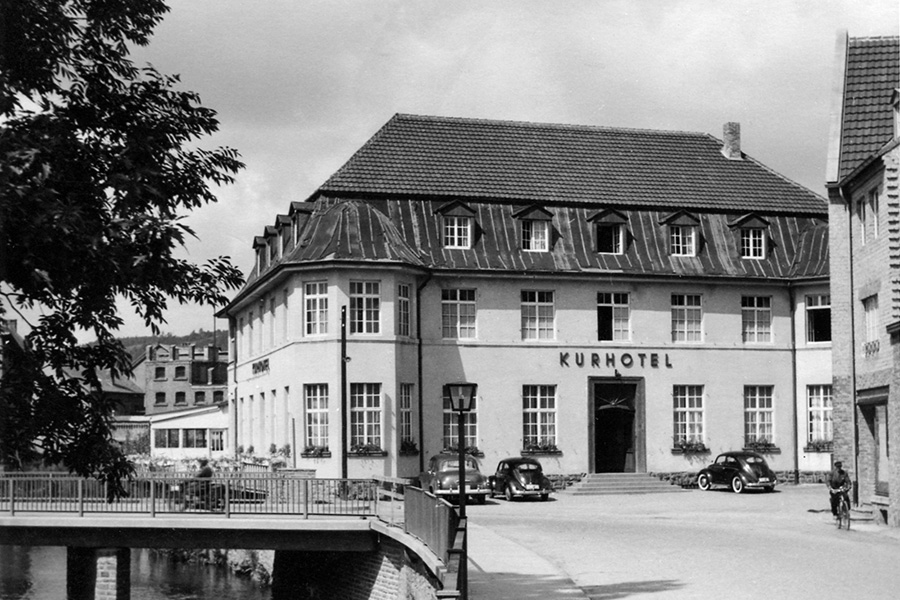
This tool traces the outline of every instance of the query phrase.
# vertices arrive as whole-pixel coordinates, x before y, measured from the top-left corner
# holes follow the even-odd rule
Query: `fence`
[[[459,521],[458,513],[448,502],[418,488],[414,487],[406,487],[404,495],[404,516],[405,530],[418,538],[429,547],[434,554],[446,562],[448,561],[448,552],[453,546]]]

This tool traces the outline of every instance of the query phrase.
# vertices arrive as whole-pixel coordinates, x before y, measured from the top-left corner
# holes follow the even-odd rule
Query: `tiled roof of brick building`
[[[420,116],[397,114],[319,189],[326,193],[404,194],[479,199],[495,199],[633,206],[823,214],[827,211],[824,199],[743,154],[743,160],[731,160],[722,155],[723,141],[704,133],[647,130]]]
[[[848,46],[844,81],[839,180],[842,180],[868,158],[879,151],[893,136],[893,117],[891,103],[892,94],[900,85],[900,36],[887,37],[850,38]]]

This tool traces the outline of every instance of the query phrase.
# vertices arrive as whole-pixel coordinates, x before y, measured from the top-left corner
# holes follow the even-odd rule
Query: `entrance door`
[[[594,386],[594,415],[595,471],[599,473],[610,472],[635,472],[635,407],[636,383],[618,383],[596,382]]]

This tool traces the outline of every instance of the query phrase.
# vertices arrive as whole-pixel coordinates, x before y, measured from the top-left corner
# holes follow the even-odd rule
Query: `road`
[[[562,491],[547,502],[506,502],[500,499],[467,508],[474,535],[486,530],[492,536],[494,548],[487,548],[473,537],[470,547],[473,598],[499,598],[496,593],[479,595],[479,582],[499,581],[505,577],[513,584],[516,559],[551,565],[562,579],[569,579],[591,600],[631,599],[780,598],[825,600],[835,598],[897,599],[900,595],[900,531],[856,522],[850,532],[834,528],[824,486],[781,486],[774,494],[748,493],[739,495],[724,491],[605,496],[573,496]],[[523,576],[513,597],[553,597],[547,572],[535,577]],[[507,554],[522,555],[507,561],[509,574],[483,572],[479,563],[498,564],[500,548]]]

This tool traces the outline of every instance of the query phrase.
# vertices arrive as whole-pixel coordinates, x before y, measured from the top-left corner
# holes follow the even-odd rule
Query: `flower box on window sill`
[[[673,447],[671,451],[673,455],[709,454],[710,452],[709,448],[702,442],[681,440],[676,442],[675,447]]]
[[[811,453],[829,453],[833,451],[833,441],[814,440],[807,443],[807,444],[804,448],[804,452]]]
[[[465,454],[480,458],[484,458],[484,453],[474,446],[469,446],[465,448]],[[458,454],[458,446],[454,445],[453,446],[449,446],[442,449],[442,453],[453,454]]]
[[[349,457],[382,457],[387,456],[387,452],[381,448],[372,444],[365,445],[360,445],[352,446],[349,453]]]
[[[521,451],[521,456],[550,455],[562,455],[562,451],[554,444],[547,443],[543,444],[533,444],[527,444]]]
[[[314,447],[306,447],[301,453],[301,457],[306,458],[330,458],[332,455],[331,451],[326,447]]]
[[[765,439],[758,439],[758,440],[745,443],[743,449],[745,451],[756,452],[762,454],[780,454],[781,450],[773,443]]]
[[[419,455],[419,450],[415,441],[411,440],[402,440],[400,446],[399,452],[400,456],[415,456]]]

